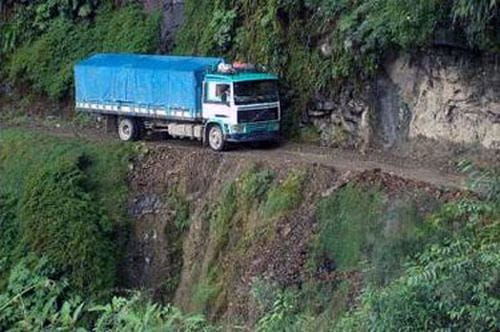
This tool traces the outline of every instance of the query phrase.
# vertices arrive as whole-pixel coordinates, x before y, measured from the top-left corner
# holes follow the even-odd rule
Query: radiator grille
[[[277,107],[273,108],[264,109],[256,110],[252,110],[238,111],[238,123],[243,123],[260,122],[278,120],[278,108]]]

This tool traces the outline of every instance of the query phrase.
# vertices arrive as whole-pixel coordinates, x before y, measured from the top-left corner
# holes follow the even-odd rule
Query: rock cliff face
[[[327,258],[315,268],[312,261],[314,244],[321,229],[318,208],[324,200],[349,186],[360,186],[366,190],[380,187],[381,203],[380,228],[396,232],[402,225],[394,218],[401,209],[425,202],[416,213],[426,215],[437,203],[458,199],[465,193],[435,187],[427,183],[405,179],[376,169],[364,171],[346,171],[319,164],[284,158],[266,158],[258,154],[251,155],[218,154],[197,147],[165,145],[151,150],[144,148],[131,169],[129,180],[131,231],[121,271],[125,288],[141,289],[154,296],[156,300],[173,303],[187,312],[203,312],[211,319],[225,322],[235,318],[245,326],[254,326],[258,318],[269,311],[259,303],[256,294],[261,291],[271,293],[273,288],[296,287],[305,289],[314,285],[328,289],[329,282],[342,283],[346,286],[346,297],[338,300],[353,305],[359,293],[363,278],[361,270],[337,270],[335,263]],[[179,229],[180,204],[186,208],[183,223]],[[172,200],[172,193],[182,199]]]
[[[500,56],[479,56],[456,50],[434,50],[417,56],[401,55],[388,60],[384,65],[374,81],[367,84],[360,93],[348,87],[334,100],[326,100],[319,98],[314,109],[309,110],[309,116],[320,131],[322,143],[326,145],[347,145],[361,147],[371,145],[387,148],[400,147],[421,139],[464,146],[478,146],[488,149],[500,149]]]
[[[388,65],[386,70],[391,80],[399,89],[399,95],[402,102],[410,108],[411,118],[408,134],[409,139],[422,137],[461,144],[477,144],[489,149],[500,149],[500,58],[461,56],[426,55],[412,64],[411,60],[404,58],[400,58]]]

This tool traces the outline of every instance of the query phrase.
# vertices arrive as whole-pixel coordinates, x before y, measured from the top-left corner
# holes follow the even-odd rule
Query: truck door
[[[225,82],[207,81],[204,83],[203,104],[203,119],[212,120],[226,124],[234,123],[233,117],[235,116],[231,110],[233,103],[233,93],[232,84]]]

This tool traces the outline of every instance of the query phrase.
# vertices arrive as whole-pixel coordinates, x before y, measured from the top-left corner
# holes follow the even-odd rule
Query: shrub
[[[362,307],[343,320],[342,329],[347,331],[358,330],[382,331],[417,330],[436,330],[441,329],[487,331],[498,330],[500,326],[498,319],[500,312],[500,299],[498,299],[498,271],[500,267],[499,243],[482,243],[469,238],[458,238],[444,244],[433,246],[408,266],[404,276],[382,290],[366,290],[362,299]]]
[[[60,98],[67,94],[73,85],[73,67],[75,63],[92,53],[101,52],[120,52],[141,53],[154,52],[158,44],[158,30],[159,24],[158,15],[148,16],[137,6],[129,6],[113,11],[105,7],[99,11],[94,23],[77,23],[62,17],[51,20],[45,32],[16,49],[7,62],[6,70],[11,81],[18,82],[29,82],[36,91],[45,93],[54,98]]]
[[[299,315],[298,308],[298,293],[290,290],[285,290],[278,293],[271,309],[257,322],[255,330],[260,332],[283,331],[303,331],[301,325],[306,318]]]
[[[7,278],[8,282],[6,286],[0,294],[0,330],[4,331],[9,330],[42,330],[48,320],[55,317],[58,309],[58,303],[62,298],[67,287],[65,280],[58,283],[53,282],[50,277],[55,276],[46,259],[39,259],[32,256],[28,256],[20,260],[12,269]]]
[[[319,226],[318,234],[312,246],[312,256],[315,266],[319,266],[325,261],[333,262],[338,269],[349,270],[357,268],[360,261],[368,257],[368,251],[373,247],[376,240],[376,234],[379,234],[380,220],[382,209],[380,193],[376,190],[366,190],[352,185],[348,185],[337,193],[321,201],[318,206],[317,215]]]
[[[20,214],[22,239],[20,244],[38,256],[45,256],[58,271],[69,279],[73,287],[83,292],[93,293],[111,288],[114,284],[116,255],[114,245],[111,237],[112,225],[101,207],[95,204],[91,194],[87,190],[86,175],[82,168],[87,161],[85,155],[69,155],[62,158],[56,163],[48,165],[28,178],[25,190],[20,202]]]
[[[16,199],[11,196],[3,195],[0,192],[0,227],[1,231],[0,236],[0,251],[2,254],[0,258],[0,290],[3,289],[8,278],[8,267],[12,266],[18,253],[16,248],[19,235],[19,226],[16,219],[16,211],[17,203]]]
[[[460,201],[447,204],[427,221],[433,226],[431,234],[437,233],[437,241],[431,242],[418,254],[408,261],[402,276],[383,288],[366,287],[361,299],[361,305],[342,320],[340,326],[342,330],[380,331],[413,330],[439,330],[443,329],[485,331],[499,329],[500,300],[498,296],[499,283],[498,276],[500,265],[499,247],[500,227],[498,216],[491,207],[492,202],[470,201]]]
[[[263,203],[262,211],[265,217],[270,218],[275,218],[281,216],[294,208],[296,208],[302,198],[302,193],[301,191],[303,182],[305,179],[305,174],[300,172],[291,172],[283,182],[270,189],[268,193],[267,198]]]
[[[114,286],[116,260],[119,258],[117,250],[123,247],[124,237],[117,236],[126,225],[125,207],[127,190],[125,181],[128,161],[132,154],[130,150],[113,145],[96,145],[76,140],[63,141],[42,135],[28,134],[13,130],[4,130],[0,135],[0,220],[3,230],[0,234],[0,245],[5,258],[3,262],[2,277],[9,273],[17,260],[28,254],[38,257],[46,256],[47,262],[61,279],[66,279],[76,291],[94,296]]]
[[[211,326],[202,315],[185,315],[178,309],[169,305],[163,306],[158,305],[145,300],[139,293],[128,299],[119,297],[113,298],[110,302],[103,305],[97,305],[88,309],[89,312],[97,313],[98,317],[94,324],[94,330],[99,331],[173,331],[193,332],[198,331],[202,332],[217,331],[217,329]]]
[[[79,297],[70,297],[68,293],[69,287],[63,280],[57,281],[53,280],[53,271],[49,268],[45,259],[38,260],[29,257],[22,260],[12,269],[7,289],[0,294],[0,330],[5,331],[23,331],[27,330],[40,331],[176,331],[195,332],[214,331],[218,330],[210,325],[202,315],[186,315],[176,308],[169,305],[163,306],[152,303],[139,293],[134,293],[129,298],[115,297],[105,302],[84,301]]]

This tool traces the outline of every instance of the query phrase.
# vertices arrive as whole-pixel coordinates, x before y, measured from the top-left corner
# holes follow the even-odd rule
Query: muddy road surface
[[[376,150],[371,150],[364,154],[354,150],[328,148],[311,145],[288,142],[283,142],[278,146],[267,148],[254,148],[248,145],[238,145],[230,146],[228,150],[221,153],[226,157],[243,157],[256,162],[264,160],[274,163],[305,163],[316,164],[331,167],[341,171],[349,171],[357,173],[375,169],[385,173],[392,174],[407,179],[427,183],[438,187],[458,189],[466,189],[467,181],[466,177],[455,169],[456,161],[438,161],[434,159],[427,160],[401,157],[386,151]],[[50,127],[37,124],[26,127],[15,127],[21,129],[44,133],[60,137],[87,139],[91,141],[119,141],[115,133],[107,133],[102,129],[90,128],[82,129],[69,126]],[[161,139],[154,136],[150,136],[139,142],[150,148],[171,148],[184,150],[195,151],[208,148],[204,147],[197,141],[174,139]],[[8,128],[0,124],[0,130]]]

